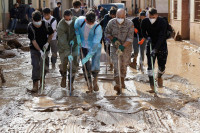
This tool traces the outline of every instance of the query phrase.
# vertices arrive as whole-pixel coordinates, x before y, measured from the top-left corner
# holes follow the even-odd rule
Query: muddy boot
[[[151,90],[147,92],[151,93],[155,93],[154,88],[154,81],[153,77],[149,77],[150,86]]]
[[[115,77],[114,79],[116,84],[114,87],[114,90],[117,91],[117,95],[120,95],[120,90],[119,77]]]
[[[33,83],[33,89],[29,91],[31,91],[33,93],[37,93],[38,91],[38,80],[34,80]]]
[[[52,70],[55,70],[56,67],[54,63],[52,65]]]
[[[158,87],[162,88],[163,87],[163,83],[162,74],[158,73],[157,78],[158,83]]]
[[[124,90],[126,88],[125,83],[125,78],[123,77],[121,77],[121,81],[122,87]]]
[[[96,77],[98,76],[94,77],[93,82],[93,88],[94,86],[93,90],[95,91],[99,91],[99,88],[97,82],[98,78]]]
[[[113,64],[111,63],[108,71],[113,71]]]
[[[85,92],[88,94],[94,93],[93,92],[92,82],[90,82],[88,86],[88,88],[89,90]]]
[[[136,56],[133,61],[134,62],[131,62],[129,66],[134,69],[136,69],[137,63],[136,64],[137,58]]]
[[[61,83],[61,85],[59,85],[63,88],[66,88],[66,76],[62,76]]]
[[[6,81],[4,77],[2,68],[0,68],[0,76],[2,83],[6,83]]]

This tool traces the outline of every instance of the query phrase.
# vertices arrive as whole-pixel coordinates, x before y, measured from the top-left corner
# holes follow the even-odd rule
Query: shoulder
[[[116,23],[116,20],[118,19],[114,18],[110,20],[109,23],[112,24]]]
[[[125,18],[127,19],[125,19],[125,24],[130,26],[131,25],[132,27],[133,23],[130,19]]]

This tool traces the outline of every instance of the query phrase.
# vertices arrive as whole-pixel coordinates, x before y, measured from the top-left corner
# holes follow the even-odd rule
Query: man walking
[[[88,84],[89,91],[86,92],[88,93],[92,93],[94,89],[94,91],[98,91],[99,89],[97,82],[97,80],[98,74],[100,70],[100,66],[101,46],[102,30],[101,26],[96,22],[95,21],[95,14],[93,11],[89,11],[86,13],[86,17],[80,17],[76,20],[75,25],[76,33],[77,37],[78,45],[82,44],[81,52],[83,53],[82,62],[83,67],[84,65],[85,65],[87,70],[85,72],[84,67],[83,68],[84,74],[86,80]],[[94,80],[92,85],[92,76],[90,75],[93,75]],[[91,58],[91,63],[90,61]],[[87,74],[87,78],[86,76]]]
[[[114,87],[114,88],[118,93],[119,95],[120,91],[120,81],[121,79],[122,87],[123,88],[125,88],[125,84],[124,81],[126,76],[127,66],[129,65],[131,56],[132,48],[133,39],[134,31],[133,23],[128,19],[126,17],[126,13],[124,9],[118,9],[117,12],[116,17],[118,17],[111,20],[110,20],[105,30],[105,36],[111,40],[112,41],[111,52],[111,57],[114,64],[114,79],[116,83],[116,84]],[[118,51],[123,52],[123,54],[119,57],[122,57],[118,59]],[[120,70],[118,70],[118,60],[120,60]],[[119,71],[121,72],[121,76],[119,80]]]
[[[61,20],[60,13],[61,2],[57,2],[57,6],[53,11],[53,17],[56,18],[57,22],[58,24],[60,20]]]
[[[66,86],[67,64],[68,65],[69,62],[72,63],[72,68],[69,69],[72,69],[72,80],[71,78],[72,84],[72,91],[74,88],[73,89],[73,84],[75,77],[75,75],[77,71],[78,65],[79,65],[77,61],[78,53],[78,47],[77,42],[74,25],[75,23],[76,17],[73,16],[71,11],[70,10],[66,10],[64,13],[64,17],[63,18],[58,25],[57,31],[58,35],[58,49],[61,62],[60,68],[60,72],[62,77],[61,83],[61,87],[65,88]],[[70,82],[70,75],[68,75],[68,78]],[[68,82],[68,86],[70,89],[69,85],[70,85]],[[72,52],[71,50],[72,48]]]
[[[145,37],[144,39],[142,33],[141,29],[141,25],[142,21],[146,16],[146,12],[144,11],[143,10],[140,14],[140,16],[133,19],[132,21],[134,25],[134,38],[133,45],[134,53],[134,57],[133,62],[129,65],[133,68],[136,69],[137,63],[137,59],[139,51],[139,46],[140,48],[140,50],[142,58],[142,63],[144,60],[144,52],[146,44]],[[138,39],[139,37],[139,41],[138,43]],[[143,68],[140,69],[143,70]]]
[[[42,79],[42,66],[44,58],[46,58],[47,54],[45,56],[44,50],[50,51],[49,50],[49,44],[53,36],[54,31],[53,30],[50,25],[42,20],[42,16],[40,12],[39,11],[35,11],[32,15],[33,19],[33,23],[32,21],[28,26],[28,37],[30,40],[30,48],[32,67],[32,71],[33,89],[30,91],[35,92],[39,91],[38,90],[38,82],[40,79],[40,85],[41,87]]]
[[[50,42],[50,47],[52,55],[51,58],[52,67],[53,71],[56,67],[55,65],[57,61],[57,30],[56,32],[57,26],[57,20],[52,16],[51,15],[51,10],[49,8],[45,8],[43,11],[43,16],[44,16],[43,20],[49,24],[52,28],[54,31],[54,35],[51,41]],[[49,58],[48,59],[49,61]],[[49,62],[48,63],[49,65]]]
[[[71,9],[73,16],[79,17],[80,16],[84,16],[84,11],[85,10],[81,9],[81,2],[79,1],[74,1],[73,4],[73,8],[71,8]]]
[[[14,32],[16,28],[17,23],[19,16],[19,9],[18,11],[19,4],[17,3],[15,3],[14,6],[10,11],[10,18],[11,24],[10,22],[10,27],[9,31],[12,32]]]
[[[26,11],[26,17],[29,22],[32,22],[32,13],[36,10],[32,7],[32,3],[29,3],[29,6],[27,10]]]
[[[155,63],[156,58],[158,62],[158,72],[157,76],[158,80],[158,86],[162,88],[163,84],[162,76],[165,72],[165,67],[167,60],[168,52],[166,39],[167,23],[163,18],[159,17],[158,16],[157,10],[155,8],[151,8],[150,10],[149,8],[149,18],[145,18],[142,22],[142,33],[145,39],[146,37],[147,41],[147,54],[148,72],[151,90],[150,93],[154,93],[154,80],[153,76],[152,65],[151,60],[151,56],[153,59],[153,66]],[[152,50],[150,50],[150,47],[152,47]]]

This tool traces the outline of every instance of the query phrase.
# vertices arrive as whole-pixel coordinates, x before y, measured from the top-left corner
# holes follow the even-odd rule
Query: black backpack
[[[166,21],[167,25],[166,38],[166,39],[170,39],[171,38],[173,33],[173,29],[171,25],[169,23],[166,17],[164,17],[162,18]]]

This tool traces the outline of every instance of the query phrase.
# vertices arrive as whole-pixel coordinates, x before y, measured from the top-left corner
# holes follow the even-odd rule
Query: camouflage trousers
[[[125,77],[124,78],[126,77],[127,68],[130,62],[132,50],[132,45],[129,45],[129,46],[125,48],[123,53],[120,57],[120,67],[121,77]],[[114,77],[118,77],[119,76],[118,65],[118,56],[116,52],[117,50],[117,48],[113,46],[111,46],[111,56],[114,66]]]

